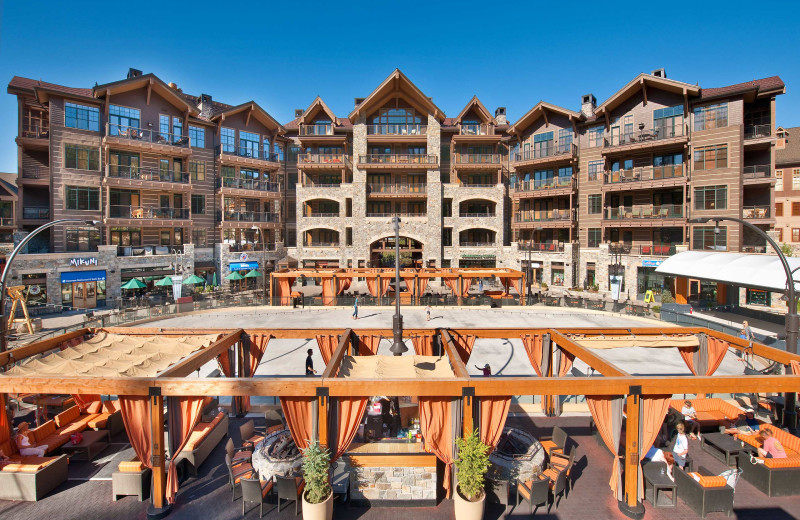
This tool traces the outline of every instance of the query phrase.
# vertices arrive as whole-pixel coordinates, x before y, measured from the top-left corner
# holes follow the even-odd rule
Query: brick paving
[[[612,456],[589,433],[587,417],[540,418],[510,417],[507,424],[526,429],[537,436],[548,435],[553,425],[559,424],[573,437],[578,446],[574,477],[574,488],[570,496],[549,512],[540,507],[536,519],[624,519],[610,493],[607,483]],[[68,481],[38,503],[0,501],[0,520],[47,520],[146,519],[146,504],[138,502],[134,497],[126,497],[114,503],[111,499],[111,481]],[[178,520],[198,520],[208,518],[224,520],[241,518],[241,499],[232,502],[224,462],[222,441],[200,468],[198,477],[184,483],[172,512],[168,518]],[[741,479],[736,487],[734,519],[800,519],[800,497],[769,498]],[[436,507],[420,508],[349,508],[337,503],[334,510],[335,519],[386,520],[417,518],[431,520],[453,518],[452,502],[445,500]],[[679,498],[675,509],[653,509],[647,502],[645,520],[679,520],[700,518]],[[690,441],[690,449],[696,465],[703,465],[713,471],[724,471],[724,465],[701,450],[698,441]],[[295,519],[294,506],[290,503],[279,515],[273,503],[266,510],[264,518],[277,519]],[[484,519],[493,520],[501,518],[504,512],[501,506],[488,505]],[[508,517],[526,518],[527,508],[521,504],[519,511],[510,511]],[[239,421],[231,421],[230,435],[237,441]],[[258,507],[247,512],[244,518],[258,518]],[[727,518],[721,513],[710,513],[707,518]]]

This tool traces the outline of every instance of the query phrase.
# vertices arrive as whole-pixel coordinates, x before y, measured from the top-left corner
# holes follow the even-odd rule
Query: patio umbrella
[[[243,277],[238,271],[234,271],[229,274],[229,275],[224,278],[232,281],[236,281],[244,279],[244,275]]]
[[[121,289],[138,289],[145,288],[146,284],[142,282],[135,278],[133,278],[121,286]]]
[[[189,277],[183,281],[183,284],[189,285],[192,284],[200,284],[204,283],[204,280],[200,277],[195,274],[194,274]]]
[[[245,275],[244,274],[244,278],[252,278],[261,277],[262,275],[261,273],[254,269],[250,271]]]
[[[173,283],[171,277],[167,276],[165,276],[165,277],[159,280],[154,283],[155,286],[164,287],[171,287]]]

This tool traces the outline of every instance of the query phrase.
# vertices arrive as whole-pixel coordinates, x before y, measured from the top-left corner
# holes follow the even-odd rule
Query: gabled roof
[[[101,98],[109,94],[120,93],[146,87],[151,88],[174,106],[183,111],[188,111],[190,115],[197,116],[199,111],[196,105],[187,101],[180,91],[168,85],[152,73],[95,86],[92,90],[94,97]]]
[[[57,93],[68,97],[87,98],[92,98],[92,90],[87,88],[81,88],[69,87],[18,76],[14,76],[9,83],[8,88],[8,93],[15,93],[15,91],[27,91],[31,92],[38,98],[40,102],[46,102],[49,93]]]
[[[298,123],[307,124],[312,116],[314,116],[319,110],[323,111],[330,119],[333,125],[338,125],[338,120],[333,112],[318,95],[311,104],[298,119]]]
[[[261,122],[265,126],[270,130],[276,132],[280,135],[286,132],[285,128],[279,123],[269,114],[254,101],[250,101],[245,103],[225,109],[213,115],[211,121],[223,121],[227,117],[245,111],[250,111],[251,115]]]
[[[769,77],[717,88],[706,88],[702,89],[701,98],[703,100],[739,94],[743,94],[751,91],[755,91],[756,95],[764,93],[776,93],[781,94],[785,93],[785,85],[779,76]]]
[[[508,128],[508,133],[515,133],[519,134],[527,128],[540,117],[545,116],[547,111],[561,114],[573,120],[581,120],[585,117],[581,112],[577,112],[542,101],[540,101],[530,110],[515,123]]]
[[[463,118],[473,107],[477,113],[484,117],[483,121],[488,123],[493,121],[492,115],[486,108],[483,104],[476,96],[473,97],[462,110],[455,119],[453,123],[458,123],[462,121]]]
[[[699,96],[702,89],[698,86],[649,74],[641,73],[635,78],[597,107],[596,114],[600,115],[611,111],[633,95],[644,88],[652,86],[654,88],[680,94],[685,94],[691,96]]]
[[[795,165],[800,164],[800,127],[783,128],[786,135],[784,148],[776,148],[776,166],[789,165]]]
[[[401,95],[433,115],[438,121],[442,122],[445,118],[444,112],[440,109],[415,85],[398,69],[395,69],[374,91],[349,114],[349,119],[354,120],[359,113],[368,112],[373,108],[377,108],[384,104],[387,100]]]

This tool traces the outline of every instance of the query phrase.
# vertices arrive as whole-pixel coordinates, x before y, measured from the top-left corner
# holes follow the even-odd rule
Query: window
[[[573,134],[572,130],[568,129],[559,129],[558,151],[561,153],[569,153],[571,150],[571,146],[573,142]]]
[[[778,230],[779,236],[779,242],[783,242],[784,239],[783,234],[783,228],[779,228]]]
[[[65,102],[65,127],[94,131],[99,131],[99,108]]]
[[[653,112],[653,129],[656,130],[659,138],[671,137],[683,135],[683,105],[677,105],[675,106],[658,109]]]
[[[352,234],[352,227],[347,227],[346,230],[346,245],[348,246],[352,246],[353,242]]]
[[[589,147],[601,147],[603,144],[604,126],[597,126],[588,129]]]
[[[792,171],[792,190],[800,190],[800,168],[794,168]]]
[[[176,141],[183,136],[183,123],[181,119],[177,117],[173,117],[172,131],[173,137]]]
[[[599,173],[603,171],[604,160],[597,160],[595,161],[590,161],[588,165],[588,180],[592,181],[597,179]]]
[[[800,242],[800,228],[792,228],[791,232],[792,234],[792,242]]]
[[[161,230],[159,234],[160,238],[160,245],[163,246],[167,246],[171,245],[171,232],[168,228],[167,230]]]
[[[71,144],[64,144],[64,167],[69,169],[92,170],[96,171],[99,170],[99,149],[95,148]]]
[[[68,186],[66,188],[66,194],[67,210],[99,211],[99,188]]]
[[[207,247],[207,236],[206,229],[192,229],[192,243],[197,247]]]
[[[444,227],[442,233],[442,246],[443,246],[447,247],[452,246],[452,233],[453,229],[448,227]]]
[[[120,132],[127,132],[128,128],[140,129],[140,111],[136,109],[114,105],[109,105],[109,134],[113,136],[119,135]]]
[[[191,180],[196,181],[205,181],[205,161],[189,161],[189,171],[191,175]]]
[[[452,199],[448,198],[443,200],[442,207],[442,216],[445,217],[452,217]]]
[[[220,132],[220,143],[221,141],[222,152],[227,153],[234,153],[236,144],[235,135],[235,130],[231,128],[227,128],[223,127]]]
[[[800,216],[800,202],[792,202],[792,216]]]
[[[588,214],[598,214],[602,213],[602,195],[598,194],[593,195],[588,195]]]
[[[283,156],[283,148],[280,144],[275,143],[273,147],[273,151],[274,155],[278,162],[282,162],[284,157]],[[266,146],[266,141],[265,144]]]
[[[101,238],[100,231],[95,228],[66,228],[66,251],[71,252],[97,252],[97,246],[101,244]]]
[[[727,209],[727,186],[723,185],[721,186],[708,186],[699,188],[695,188],[694,194],[695,200],[695,210],[702,210]]]
[[[296,163],[298,159],[298,155],[300,152],[300,147],[296,145],[290,145],[288,149],[288,161],[290,162],[294,162]]]
[[[727,167],[727,148],[726,144],[721,146],[715,146],[699,147],[694,150],[694,170],[704,170],[716,168],[723,168]]]
[[[190,145],[195,148],[205,148],[205,129],[201,127],[189,126]]]
[[[243,131],[239,131],[239,155],[247,157],[260,157],[259,151],[261,144],[261,138],[259,134]]]
[[[727,227],[722,227],[716,228],[713,226],[699,226],[693,228],[693,242],[692,246],[694,250],[708,250],[727,251]],[[718,233],[714,231],[717,229]]]
[[[601,240],[601,228],[588,228],[588,247],[591,248],[599,247]]]
[[[167,115],[159,115],[159,132],[160,136],[164,138],[165,140],[170,141],[170,137],[169,135],[170,131],[170,127],[171,117]]]
[[[111,150],[108,157],[108,167],[109,175],[113,177],[118,177],[134,179],[139,179],[139,174],[140,158],[138,154]]]
[[[205,214],[205,195],[199,195],[191,194],[191,208],[192,214],[200,215],[201,214]]]
[[[776,172],[776,178],[775,191],[782,191],[783,189],[783,170],[781,169],[776,169],[775,174]]]
[[[552,152],[552,148],[554,137],[554,131],[538,134],[533,136],[534,156],[535,158],[548,156]]]
[[[770,292],[762,290],[748,288],[746,291],[746,303],[750,305],[770,306],[771,300],[771,296]]]
[[[783,203],[781,202],[777,202],[775,206],[775,213],[776,217],[782,217],[783,215]]]
[[[694,130],[697,131],[710,129],[728,127],[728,107],[727,103],[720,103],[694,108]]]
[[[141,246],[141,228],[112,227],[110,233],[111,245],[126,246]]]
[[[28,274],[22,274],[22,284],[26,286],[28,295],[27,300],[27,304],[30,308],[31,305],[47,305],[47,292],[46,273],[30,273]],[[30,291],[34,286],[38,287],[39,291]]]

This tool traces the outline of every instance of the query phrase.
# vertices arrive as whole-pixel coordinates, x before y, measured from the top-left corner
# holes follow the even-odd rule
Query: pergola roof
[[[475,278],[486,278],[494,276],[500,278],[521,278],[525,274],[521,271],[509,268],[427,268],[423,269],[400,269],[400,277],[404,279],[417,277],[424,278],[457,278],[461,276]],[[270,274],[274,278],[295,278],[301,276],[324,279],[333,277],[344,278],[350,277],[354,278],[395,277],[395,270],[391,268],[335,268],[327,269],[305,268],[278,271]]]

